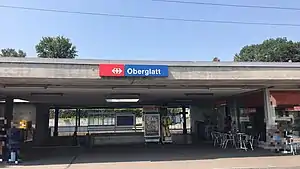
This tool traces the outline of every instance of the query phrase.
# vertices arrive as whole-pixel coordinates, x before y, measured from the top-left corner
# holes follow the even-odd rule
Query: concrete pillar
[[[162,106],[164,107],[160,107],[159,112],[160,110],[160,116],[167,116],[168,114],[168,110],[166,106]]]
[[[232,120],[232,129],[236,131],[238,128],[238,107],[236,98],[233,98],[229,100],[228,103],[230,113]]]
[[[12,101],[15,100],[11,97],[7,97],[5,100],[5,103],[4,116],[7,121],[7,125],[6,128],[11,128],[11,123],[13,119],[13,106],[14,102]]]
[[[78,127],[80,127],[81,123],[80,119],[81,121],[81,109],[78,109],[78,114],[79,112],[78,117]]]
[[[77,137],[78,126],[79,122],[78,122],[80,114],[80,110],[78,109],[76,109],[75,123],[75,134]]]
[[[183,120],[183,134],[187,134],[187,125],[186,127],[187,123],[187,119],[186,116],[187,112],[186,111],[186,107],[184,106],[182,106],[182,110]]]
[[[236,97],[234,103],[235,104],[236,118],[236,123],[237,121],[236,128],[238,131],[241,131],[241,127],[240,114],[241,113],[240,110],[242,107],[242,106],[238,99]]]
[[[54,123],[54,127],[53,136],[58,136],[58,125],[59,113],[59,109],[57,108],[55,108],[55,112]]]
[[[3,118],[4,118],[4,105],[0,105],[0,117]]]
[[[42,145],[46,144],[47,139],[50,137],[49,128],[49,106],[42,104],[37,104],[36,107],[36,126],[34,138],[34,143],[37,145]]]
[[[218,129],[219,131],[223,131],[225,127],[224,122],[225,124],[225,110],[226,106],[224,105],[217,107],[217,115],[218,121],[217,119],[218,123]]]
[[[271,101],[270,93],[269,89],[265,89],[263,90],[264,94],[264,108],[265,118],[264,120],[266,124],[266,142],[269,143],[270,143],[272,139],[271,136],[273,135],[276,128],[275,120],[276,116],[275,111],[275,107],[272,106]]]

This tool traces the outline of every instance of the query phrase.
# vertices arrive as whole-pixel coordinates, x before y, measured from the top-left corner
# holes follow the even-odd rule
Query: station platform
[[[51,150],[46,148],[35,151],[36,155],[40,157],[39,159],[29,160],[17,166],[13,166],[12,168],[51,168],[56,169],[65,168],[74,169],[87,167],[92,169],[95,168],[118,169],[147,168],[175,169],[190,168],[221,169],[244,168],[253,169],[258,168],[265,169],[270,168],[278,169],[289,168],[293,169],[300,166],[298,162],[299,156],[282,156],[263,149],[257,149],[253,151],[244,151],[233,149],[223,149],[216,147],[214,147],[210,144],[204,144],[196,145],[192,144],[188,145],[148,145],[140,144],[138,145],[101,146],[90,149],[76,148],[52,148]]]

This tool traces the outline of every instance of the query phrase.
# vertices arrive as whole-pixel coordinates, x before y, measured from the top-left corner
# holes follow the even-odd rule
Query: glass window
[[[89,112],[88,117],[88,125],[91,126],[114,126],[115,124],[115,113],[96,112]]]

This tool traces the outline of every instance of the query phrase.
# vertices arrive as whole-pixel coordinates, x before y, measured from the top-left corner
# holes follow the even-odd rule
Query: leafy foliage
[[[214,57],[213,60],[213,62],[220,62],[220,59],[218,57]]]
[[[275,39],[270,39],[266,40],[261,44],[257,44],[246,46],[241,49],[240,53],[235,55],[234,60],[234,61],[243,62],[286,62],[290,61],[295,62],[299,62],[300,60],[300,42],[294,42],[285,38],[279,38]]]
[[[26,53],[21,50],[16,51],[16,50],[11,48],[7,48],[5,49],[1,49],[0,56],[1,57],[22,57],[22,58],[26,57]]]
[[[62,36],[57,36],[59,37],[43,37],[41,41],[35,46],[38,57],[43,58],[67,58],[72,59],[76,57],[77,55],[77,53],[76,46],[75,46],[71,43],[70,39],[66,38]]]
[[[105,109],[105,112],[113,112],[120,113],[131,112],[135,113],[136,117],[142,117],[142,109],[135,108],[137,109],[131,108],[132,109],[127,108],[129,109]],[[76,110],[74,109],[60,109],[59,112],[59,118],[75,118],[76,114]],[[81,112],[80,117],[84,118],[88,117],[88,111],[83,109]],[[55,110],[54,109],[50,109],[50,118],[54,118],[55,114]],[[97,109],[100,110],[104,110],[102,109]]]
[[[134,113],[136,117],[142,117],[143,113],[143,112],[142,108],[125,108],[123,109],[97,109],[95,110],[100,111],[102,110],[106,112],[110,112],[123,113],[130,112]],[[74,109],[60,109],[59,112],[59,118],[75,118],[76,114],[76,110]],[[169,113],[173,114],[177,114],[181,112],[183,110],[180,108],[172,108],[168,109]],[[81,118],[87,118],[88,116],[88,110],[82,109],[80,115]],[[50,109],[50,119],[53,119],[55,115],[55,111],[54,109]]]

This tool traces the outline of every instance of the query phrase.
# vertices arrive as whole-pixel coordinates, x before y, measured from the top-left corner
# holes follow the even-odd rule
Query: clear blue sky
[[[0,8],[1,23],[0,30],[0,48],[10,48],[23,49],[30,56],[36,56],[34,46],[38,43],[42,36],[52,36],[63,35],[69,38],[77,46],[79,53],[79,58],[84,59],[130,59],[163,60],[211,60],[214,56],[218,57],[223,61],[232,60],[234,54],[238,52],[243,46],[248,44],[259,43],[268,38],[285,36],[292,40],[300,41],[300,27],[280,27],[245,25],[217,24],[209,23],[194,23],[170,21],[144,20],[69,14],[42,12]],[[236,8],[209,6],[175,4],[169,3],[153,2],[150,0],[52,0],[48,1],[44,0],[1,0],[0,5],[12,5],[30,7],[89,12],[110,13],[117,14],[168,17],[194,19],[221,20],[229,20],[251,22],[260,22],[291,23],[300,24],[300,11],[292,11]],[[300,0],[287,1],[279,0],[253,0],[249,1],[233,0],[195,0],[193,1],[259,5],[270,5],[286,7],[300,7]]]

